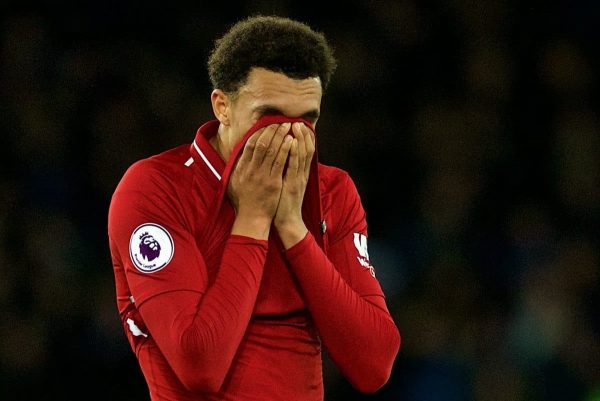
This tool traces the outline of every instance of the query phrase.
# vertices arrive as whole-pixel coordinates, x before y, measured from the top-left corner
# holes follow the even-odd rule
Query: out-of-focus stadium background
[[[390,382],[375,396],[358,396],[326,359],[326,400],[486,401],[507,400],[600,400],[600,303],[599,268],[600,178],[599,81],[600,3],[590,0],[548,2],[492,1],[348,1],[336,6],[336,13],[324,13],[324,2],[285,0],[185,5],[101,2],[4,1],[0,7],[0,262],[0,400],[149,400],[147,389],[118,321],[106,231],[106,217],[110,196],[124,170],[134,161],[191,140],[198,126],[212,117],[209,105],[210,88],[205,65],[213,40],[239,18],[257,12],[295,17],[325,33],[336,50],[339,66],[324,101],[318,129],[321,161],[349,170],[360,190],[370,223],[370,253],[404,340]]]

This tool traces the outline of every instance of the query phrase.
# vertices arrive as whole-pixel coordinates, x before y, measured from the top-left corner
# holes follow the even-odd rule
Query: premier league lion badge
[[[163,227],[157,224],[151,223],[147,223],[137,227],[133,232],[130,239],[130,257],[135,267],[140,271],[144,273],[152,273],[160,270],[166,266],[172,259],[174,252],[174,243],[172,238],[168,231]]]

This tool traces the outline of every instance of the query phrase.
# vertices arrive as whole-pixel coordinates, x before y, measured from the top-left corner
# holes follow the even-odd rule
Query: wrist
[[[267,240],[269,235],[272,219],[264,216],[254,216],[249,214],[239,213],[236,216],[232,229],[231,234],[244,236],[262,240]]]
[[[301,241],[305,237],[308,232],[308,230],[302,219],[297,220],[285,222],[275,222],[275,227],[285,249],[289,249]]]

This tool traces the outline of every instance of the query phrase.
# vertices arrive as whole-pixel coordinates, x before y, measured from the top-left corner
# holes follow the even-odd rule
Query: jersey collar
[[[202,125],[197,131],[195,138],[190,147],[190,153],[193,160],[202,168],[206,168],[210,175],[214,176],[216,180],[221,181],[224,169],[225,169],[225,163],[213,147],[209,142],[210,138],[217,134],[219,125],[219,120],[211,120]]]

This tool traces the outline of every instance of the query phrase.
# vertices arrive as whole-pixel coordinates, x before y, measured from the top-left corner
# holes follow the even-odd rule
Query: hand
[[[303,239],[308,231],[302,219],[302,205],[310,171],[311,162],[315,151],[315,140],[313,131],[302,123],[293,123],[292,130],[294,137],[291,146],[287,170],[283,179],[283,184],[280,201],[274,219],[274,223],[285,248],[288,249]]]
[[[259,239],[267,239],[271,223],[275,214],[281,194],[283,182],[283,169],[292,145],[292,138],[286,135],[290,127],[290,123],[270,125],[258,131],[249,138],[231,176],[228,188],[228,195],[236,212],[236,219],[233,226],[232,234],[244,235]]]

